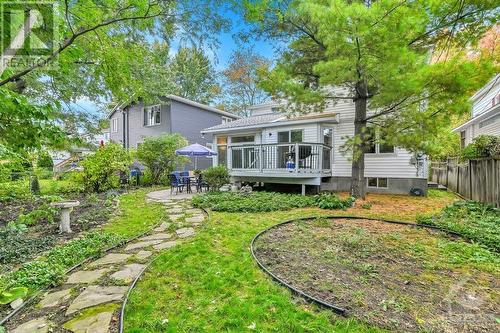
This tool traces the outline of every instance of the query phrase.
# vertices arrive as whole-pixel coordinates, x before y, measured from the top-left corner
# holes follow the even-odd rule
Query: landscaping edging
[[[148,230],[140,234],[120,242],[115,245],[103,250],[100,255],[96,255],[89,257],[77,264],[68,269],[64,274],[65,276],[89,262],[102,256],[102,255],[119,247],[134,241],[150,233],[164,221],[159,221],[159,223],[153,226]],[[0,320],[0,326],[4,325],[8,321],[27,306],[31,304],[34,300],[44,292],[49,290],[51,286],[47,286],[40,289],[33,294],[29,299],[25,301],[22,305],[15,309],[6,316]]]
[[[410,222],[390,220],[368,217],[352,216],[325,215],[327,216],[313,216],[291,219],[293,220],[287,220],[271,226],[263,230],[256,235],[255,235],[250,244],[250,249],[252,256],[257,263],[260,269],[261,269],[279,284],[289,289],[293,293],[302,297],[306,300],[319,306],[331,310],[336,313],[343,316],[347,316],[347,313],[346,309],[340,307],[323,301],[308,294],[292,286],[274,274],[268,269],[265,266],[257,257],[254,250],[254,243],[258,238],[269,231],[284,225],[301,221],[310,221],[318,218],[335,219],[366,220],[377,221],[385,223],[395,224],[409,226],[417,228],[420,228],[443,232],[449,236],[456,238],[460,238],[469,242],[469,239],[456,232],[450,231],[440,227],[423,224],[412,223]]]
[[[125,309],[128,302],[128,299],[131,293],[135,287],[136,285],[142,277],[145,271],[160,257],[161,253],[159,253],[156,257],[151,260],[141,271],[136,277],[130,286],[128,290],[122,303],[122,305],[120,311],[120,318],[118,326],[119,332],[119,333],[123,333],[124,325],[124,321]],[[210,219],[210,213],[207,209],[203,208],[198,208],[200,209],[205,213],[206,217],[206,219]]]

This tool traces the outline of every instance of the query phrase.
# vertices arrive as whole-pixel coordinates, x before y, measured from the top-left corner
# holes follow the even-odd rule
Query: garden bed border
[[[455,238],[460,238],[470,243],[470,240],[459,233],[436,226],[409,222],[370,217],[365,217],[350,215],[343,216],[335,215],[320,216],[311,216],[292,219],[281,222],[271,226],[263,230],[254,236],[250,244],[251,255],[257,263],[260,269],[261,269],[280,285],[284,286],[290,290],[295,294],[302,297],[307,301],[328,309],[342,316],[347,316],[347,310],[338,306],[325,302],[294,287],[271,272],[257,257],[254,250],[254,244],[257,239],[264,234],[283,225],[301,221],[311,221],[319,218],[334,219],[365,220],[377,221],[385,223],[395,224],[413,227],[415,228],[428,229],[436,231],[443,232],[449,236]]]

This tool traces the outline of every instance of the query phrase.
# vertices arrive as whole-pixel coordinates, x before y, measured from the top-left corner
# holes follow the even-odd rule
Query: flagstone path
[[[161,252],[178,245],[185,238],[192,237],[196,233],[195,229],[206,219],[204,211],[191,207],[189,197],[184,197],[176,199],[166,199],[161,195],[163,191],[157,191],[148,195],[150,201],[160,202],[166,206],[169,221],[163,223],[155,228],[148,234],[108,253],[102,257],[86,264],[82,267],[68,275],[64,284],[45,293],[19,313],[5,325],[8,331],[14,333],[37,333],[60,332],[89,333],[99,333],[118,332],[118,325],[121,306],[125,296],[131,284],[142,272],[150,261]]]

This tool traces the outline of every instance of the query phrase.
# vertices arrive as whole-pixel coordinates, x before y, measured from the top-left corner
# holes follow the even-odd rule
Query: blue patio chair
[[[173,172],[175,173],[170,174],[170,178],[171,194],[172,194],[175,187],[176,191],[176,195],[179,191],[179,188],[181,193],[185,185],[181,180],[177,173]]]

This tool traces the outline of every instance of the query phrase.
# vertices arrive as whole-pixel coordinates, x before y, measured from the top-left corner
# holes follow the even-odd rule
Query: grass
[[[120,196],[119,213],[104,226],[103,231],[95,230],[82,237],[74,239],[68,242],[54,247],[43,256],[21,266],[18,270],[12,271],[0,277],[0,290],[14,286],[27,286],[31,293],[39,288],[49,285],[56,285],[60,283],[65,271],[74,265],[89,257],[100,254],[104,250],[134,236],[144,233],[160,222],[164,216],[164,208],[159,203],[146,204],[146,194],[152,189],[140,189]]]
[[[424,207],[427,213],[438,210],[456,199],[450,194],[438,199],[432,197],[422,198],[373,194],[366,197],[372,204],[370,210],[357,206],[346,211],[331,211],[314,208],[306,208],[268,213],[229,213],[215,212],[194,238],[161,254],[148,270],[132,293],[126,311],[125,332],[252,332],[381,332],[378,328],[370,327],[355,320],[337,317],[330,311],[320,309],[291,296],[287,289],[280,287],[258,268],[249,251],[249,245],[252,239],[259,231],[284,220],[306,216],[318,216],[330,214],[343,215],[357,215],[414,221],[419,211],[418,206]]]

